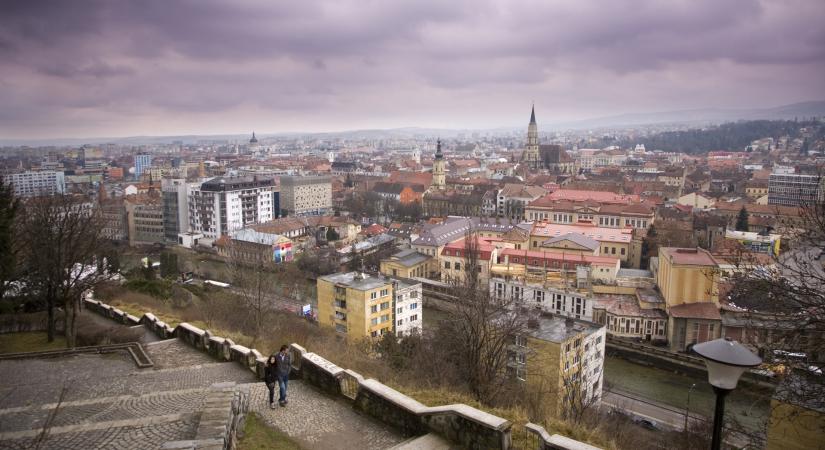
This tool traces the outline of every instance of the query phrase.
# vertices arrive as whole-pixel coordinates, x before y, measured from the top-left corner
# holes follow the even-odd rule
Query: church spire
[[[435,156],[436,159],[442,159],[443,157],[443,156],[441,148],[441,143],[439,138],[437,141],[437,150]]]
[[[535,114],[535,108],[533,104],[531,112],[530,124],[534,124],[536,123]]]

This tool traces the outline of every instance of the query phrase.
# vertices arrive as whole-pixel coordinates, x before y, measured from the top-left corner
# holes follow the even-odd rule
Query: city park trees
[[[20,246],[19,279],[47,310],[48,319],[47,334],[49,343],[54,340],[56,331],[56,308],[64,308],[64,326],[67,344],[70,348],[76,346],[77,320],[82,295],[110,276],[106,260],[111,251],[110,243],[103,235],[103,222],[98,210],[81,198],[69,195],[51,195],[31,198],[22,203],[15,239]]]

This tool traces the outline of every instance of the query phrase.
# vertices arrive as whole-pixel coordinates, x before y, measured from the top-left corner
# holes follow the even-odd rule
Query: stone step
[[[409,439],[391,448],[390,450],[447,450],[461,448],[458,446],[454,446],[449,442],[437,434],[431,433]]]

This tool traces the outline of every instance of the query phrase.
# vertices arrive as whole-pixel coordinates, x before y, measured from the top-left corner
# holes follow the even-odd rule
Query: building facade
[[[134,158],[135,162],[135,179],[140,179],[144,172],[150,168],[152,164],[152,155],[144,153],[136,154]]]
[[[303,216],[325,215],[332,212],[332,197],[331,178],[324,176],[287,176],[281,177],[280,198],[281,209],[290,215]]]
[[[319,277],[317,282],[318,320],[321,325],[330,327],[352,339],[376,338],[393,331],[394,325],[394,283],[387,277],[370,275],[359,272],[347,272]]]
[[[43,196],[66,193],[66,184],[64,172],[60,171],[26,171],[24,172],[14,173],[3,178],[5,182],[12,185],[15,197],[22,197]]]
[[[768,185],[768,205],[801,206],[821,199],[823,194],[822,178],[818,175],[813,175],[790,173],[773,173],[769,176]]]
[[[394,313],[393,322],[393,332],[398,337],[403,337],[414,333],[420,334],[422,330],[423,320],[423,296],[421,283],[409,280],[393,279],[393,309]]]
[[[189,217],[191,231],[203,234],[204,239],[213,241],[224,235],[243,228],[249,225],[267,222],[273,219],[275,213],[274,190],[274,182],[270,179],[263,179],[240,177],[238,178],[216,178],[190,188],[188,197]]]

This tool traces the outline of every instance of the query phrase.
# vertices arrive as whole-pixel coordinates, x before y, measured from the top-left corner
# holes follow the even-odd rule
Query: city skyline
[[[822,99],[825,87],[821,74],[825,64],[825,32],[817,24],[825,14],[825,4],[815,0],[792,0],[784,2],[677,2],[627,1],[602,4],[594,2],[422,2],[362,5],[346,2],[277,3],[87,2],[83,4],[8,2],[0,6],[0,133],[5,139],[35,139],[157,135],[312,132],[411,127],[466,129],[486,129],[523,126],[534,101],[540,125],[625,114],[710,108],[759,108]]]

